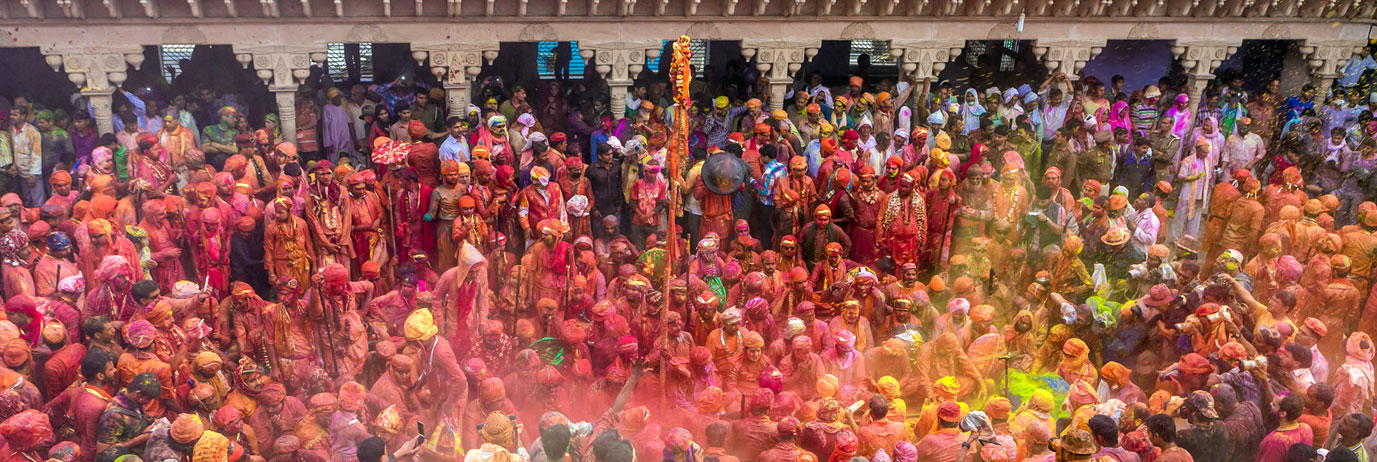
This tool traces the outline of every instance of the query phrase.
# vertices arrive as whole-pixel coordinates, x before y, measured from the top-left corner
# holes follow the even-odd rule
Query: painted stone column
[[[1300,50],[1306,57],[1313,83],[1318,87],[1322,96],[1330,93],[1338,78],[1342,76],[1343,68],[1349,59],[1358,53],[1363,45],[1361,42],[1328,42],[1314,43],[1306,40]]]

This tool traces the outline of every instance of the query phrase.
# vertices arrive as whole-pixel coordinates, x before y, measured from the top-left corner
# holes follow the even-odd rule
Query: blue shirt
[[[450,134],[439,148],[439,157],[441,161],[452,160],[459,162],[468,162],[470,155],[470,149],[466,140],[461,138],[457,139]]]
[[[1364,57],[1352,57],[1348,61],[1339,80],[1338,85],[1342,87],[1351,87],[1356,86],[1359,80],[1365,71],[1371,69],[1377,69],[1377,63],[1371,55]]]
[[[773,160],[763,168],[761,180],[751,180],[757,192],[759,200],[763,205],[769,206],[773,206],[775,202],[773,197],[774,187],[777,180],[783,177],[785,173],[785,165],[777,160]]]

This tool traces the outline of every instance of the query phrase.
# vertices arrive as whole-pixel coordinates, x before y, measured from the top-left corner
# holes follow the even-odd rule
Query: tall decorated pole
[[[669,342],[667,325],[670,301],[672,297],[669,293],[675,272],[679,270],[679,237],[675,231],[675,218],[680,208],[680,198],[681,183],[680,160],[689,157],[688,138],[689,134],[690,84],[693,78],[690,61],[692,55],[689,37],[681,35],[672,46],[672,58],[670,70],[674,104],[672,108],[672,125],[666,158],[669,183],[669,189],[666,225],[668,230],[666,260],[664,265],[663,304],[660,318],[662,341],[662,345],[668,348]],[[660,376],[660,385],[666,401],[668,392],[667,377],[668,358],[661,353]]]

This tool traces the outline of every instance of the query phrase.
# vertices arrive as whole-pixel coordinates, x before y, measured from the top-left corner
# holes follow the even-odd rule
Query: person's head
[[[1328,384],[1324,383],[1314,383],[1306,391],[1304,399],[1305,405],[1308,411],[1316,415],[1320,415],[1326,412],[1335,399],[1335,394],[1332,387]],[[1293,343],[1287,345],[1296,345]]]
[[[725,445],[725,442],[729,434],[729,428],[724,421],[718,420],[709,424],[705,431],[706,441],[709,447],[719,448]]]
[[[468,129],[467,121],[458,117],[449,117],[446,121],[449,135],[454,138],[461,139],[467,135]]]
[[[1374,425],[1373,419],[1369,416],[1363,413],[1352,413],[1343,417],[1337,424],[1337,430],[1341,443],[1346,446],[1350,446],[1366,438],[1372,433]]]
[[[135,376],[125,388],[123,394],[131,401],[136,404],[141,406],[146,403],[160,398],[162,389],[161,385],[156,375],[152,372],[144,372]]]
[[[1281,400],[1278,407],[1278,411],[1282,419],[1287,422],[1295,422],[1304,413],[1304,399],[1299,395],[1293,394],[1287,396]]]
[[[1170,415],[1164,414],[1157,414],[1148,418],[1145,423],[1146,434],[1153,445],[1159,447],[1174,444],[1176,433],[1176,425],[1174,420]]]
[[[356,453],[359,462],[382,462],[383,458],[387,453],[387,448],[385,440],[376,436],[372,436],[359,442]]]
[[[80,371],[87,382],[100,386],[108,384],[115,379],[116,373],[115,362],[108,350],[96,349],[88,352],[83,358],[80,365]]]
[[[1288,447],[1285,457],[1284,462],[1315,462],[1321,459],[1314,447],[1308,444],[1300,443],[1295,443]]]
[[[1065,95],[1061,89],[1057,87],[1053,87],[1048,91],[1047,102],[1050,106],[1058,106],[1062,104],[1064,100]]]
[[[1097,414],[1091,417],[1088,423],[1089,429],[1098,444],[1104,447],[1117,447],[1119,444],[1119,434],[1117,422],[1109,416]]]
[[[568,450],[570,445],[571,434],[569,426],[564,424],[556,424],[541,430],[540,435],[542,448],[544,449],[547,460],[563,460],[564,456]],[[524,90],[521,91],[524,97]]]
[[[157,282],[150,280],[140,280],[131,287],[130,292],[135,302],[141,306],[145,306],[157,300],[160,294],[159,288]]]

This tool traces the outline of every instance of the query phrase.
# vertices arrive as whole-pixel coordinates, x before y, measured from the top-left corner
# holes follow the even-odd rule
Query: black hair
[[[380,462],[386,454],[386,442],[378,437],[374,436],[361,441],[358,445],[356,453],[359,462]]]
[[[705,433],[707,440],[707,444],[711,447],[722,447],[725,443],[729,434],[729,428],[725,422],[721,421],[716,421],[706,427]]]
[[[1359,460],[1358,456],[1352,451],[1345,447],[1339,447],[1330,451],[1325,458],[1325,462],[1358,462]]]
[[[1291,444],[1286,453],[1285,462],[1312,462],[1318,455],[1315,448],[1310,445],[1301,443]]]
[[[1325,383],[1317,383],[1310,386],[1306,393],[1309,397],[1313,399],[1318,403],[1323,405],[1323,408],[1328,409],[1335,399],[1335,395],[1331,386]],[[1310,350],[1306,348],[1307,352]]]
[[[763,158],[767,158],[773,160],[777,158],[777,148],[772,144],[767,144],[760,147],[758,150],[760,154]]]
[[[112,133],[106,133],[101,135],[97,143],[97,146],[108,146],[114,144],[118,144],[119,142],[118,138]]]
[[[1139,137],[1134,140],[1134,145],[1137,146],[1150,146],[1150,144],[1146,137]]]
[[[1159,413],[1148,418],[1145,422],[1145,424],[1151,433],[1166,442],[1170,443],[1175,441],[1176,433],[1176,425],[1172,417],[1166,414]]]
[[[541,432],[540,436],[542,448],[544,449],[547,460],[562,460],[568,449],[571,436],[571,433],[568,425],[552,425]]]
[[[1001,125],[994,128],[994,133],[1001,136],[1007,136],[1010,131],[1009,125]]]
[[[888,399],[883,395],[876,393],[871,395],[868,401],[868,405],[871,418],[878,421],[884,419],[888,414],[890,407]]]
[[[80,365],[80,373],[88,380],[93,380],[97,375],[105,372],[109,363],[113,362],[113,359],[107,351],[102,349],[95,349],[88,352],[83,358]],[[114,377],[106,377],[107,381]]]
[[[1365,438],[1371,435],[1374,425],[1373,419],[1365,414],[1361,413],[1352,413],[1347,417],[1355,421],[1355,429],[1358,437]]]
[[[446,125],[448,126],[452,126],[464,120],[464,119],[455,116],[451,116],[446,119]]]
[[[81,330],[84,337],[89,338],[104,331],[111,320],[104,316],[96,316],[85,319],[82,323]]]
[[[161,385],[156,375],[151,372],[145,372],[137,375],[126,385],[126,389],[132,392],[136,391],[145,397],[153,399],[159,398],[162,390]]]
[[[592,446],[596,460],[608,460],[608,456],[612,446],[619,442],[623,441],[619,431],[614,428],[609,428],[597,436],[593,441]]]
[[[1279,412],[1283,418],[1289,421],[1293,421],[1297,419],[1302,415],[1304,407],[1303,399],[1299,395],[1293,394],[1285,397],[1279,404]]]
[[[129,112],[122,112],[117,115],[121,122],[126,125],[135,124],[137,123],[137,117],[135,113]]]
[[[1118,426],[1114,419],[1108,416],[1098,414],[1091,417],[1088,422],[1089,430],[1103,446],[1117,447],[1119,437]]]
[[[744,149],[738,144],[729,144],[721,149],[736,156],[741,157],[744,153]]]
[[[96,454],[94,458],[94,462],[113,462],[120,457],[121,457],[132,453],[127,449],[120,446],[113,446]]]
[[[142,280],[133,284],[130,290],[131,295],[137,300],[150,297],[151,296],[158,292],[158,286],[156,282],[152,280]]]
[[[1283,346],[1292,357],[1294,359],[1300,364],[1301,368],[1305,368],[1307,369],[1312,366],[1313,356],[1309,348],[1296,343],[1288,343]]]
[[[603,456],[596,457],[598,461],[613,462],[632,462],[634,459],[634,450],[630,442],[625,440],[621,440],[613,444],[606,452]]]
[[[1048,92],[1048,97],[1049,99],[1061,96],[1063,95],[1063,91],[1057,87],[1052,87]]]

